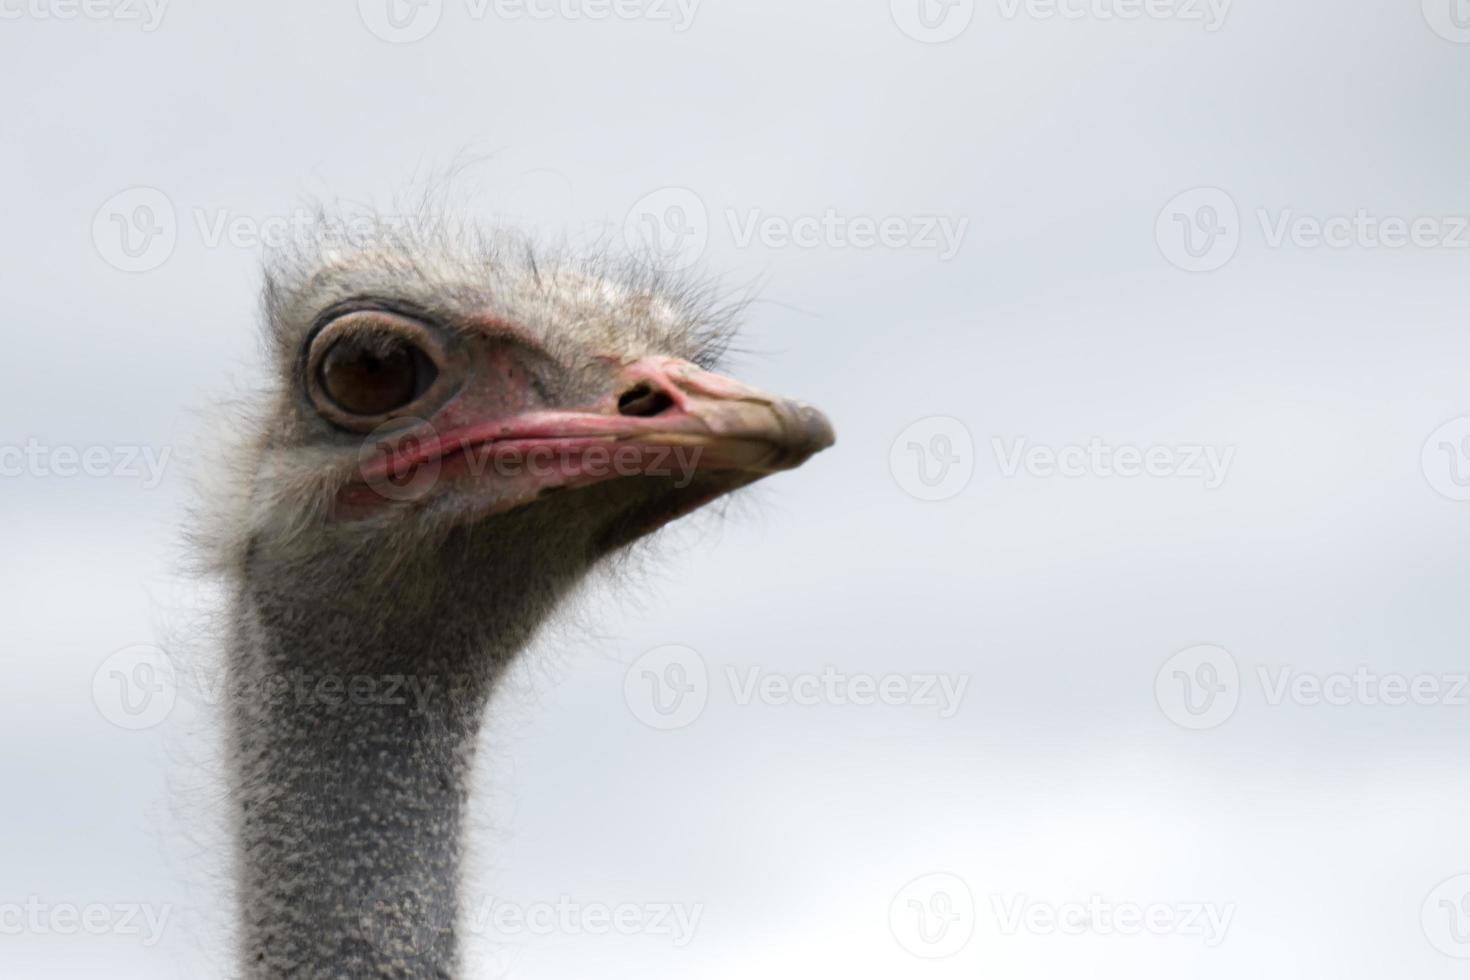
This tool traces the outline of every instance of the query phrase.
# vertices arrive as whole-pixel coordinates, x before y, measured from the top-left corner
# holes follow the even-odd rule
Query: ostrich
[[[227,727],[241,975],[248,977],[455,977],[460,967],[456,922],[464,817],[476,737],[497,679],[583,576],[655,529],[765,475],[798,466],[834,441],[828,421],[815,409],[758,391],[711,371],[730,338],[733,312],[712,302],[711,292],[608,261],[537,256],[519,240],[444,230],[408,239],[384,232],[371,246],[343,247],[339,237],[324,233],[267,264],[263,304],[270,385],[251,410],[231,413],[244,438],[209,520],[211,554],[229,589],[224,653],[232,693]]]

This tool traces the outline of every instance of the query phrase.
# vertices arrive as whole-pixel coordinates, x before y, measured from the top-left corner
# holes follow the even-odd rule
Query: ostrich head
[[[516,240],[456,235],[354,250],[317,247],[276,264],[266,286],[267,333],[276,381],[251,453],[238,558],[309,572],[295,581],[333,585],[341,602],[375,594],[342,583],[393,582],[393,615],[439,607],[445,589],[495,588],[500,622],[526,623],[599,559],[713,500],[771,473],[799,465],[834,439],[821,413],[712,372],[730,337],[731,310],[713,304],[708,291],[607,262],[550,261]]]

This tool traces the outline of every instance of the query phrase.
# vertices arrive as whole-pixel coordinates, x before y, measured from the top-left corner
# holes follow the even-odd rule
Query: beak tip
[[[799,405],[796,414],[802,425],[803,431],[815,454],[834,445],[836,440],[835,432],[830,421],[824,413],[814,407],[806,405]]]
[[[790,466],[798,466],[816,454],[835,444],[835,434],[832,424],[824,413],[812,406],[799,402],[785,403],[784,410],[777,413],[783,417],[783,428],[786,432]]]

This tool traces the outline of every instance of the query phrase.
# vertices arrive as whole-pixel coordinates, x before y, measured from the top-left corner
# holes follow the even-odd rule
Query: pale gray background
[[[677,950],[667,936],[475,936],[478,975],[528,977],[1353,978],[1462,976],[1470,943],[1433,942],[1420,920],[1435,887],[1470,870],[1469,706],[1268,705],[1256,669],[1446,676],[1467,671],[1470,505],[1438,493],[1420,453],[1431,432],[1470,413],[1465,248],[1270,248],[1255,212],[1450,218],[1470,214],[1470,50],[1449,27],[1450,3],[1238,0],[1217,32],[1184,20],[1046,19],[981,0],[966,31],[943,45],[907,37],[886,0],[704,0],[686,31],[654,20],[510,19],[445,0],[437,29],[411,45],[377,38],[353,2],[170,3],[158,24],[40,17],[47,0],[6,0],[0,25],[0,286],[6,301],[1,446],[172,448],[166,478],[9,476],[0,479],[6,674],[0,693],[0,903],[143,903],[172,912],[160,944],[125,935],[0,934],[0,977],[216,977],[229,971],[209,714],[185,699],[163,723],[136,733],[112,725],[92,697],[93,675],[113,651],[139,643],[186,650],[192,608],[209,605],[176,572],[188,486],[183,459],[204,435],[197,411],[252,372],[259,249],[207,242],[198,221],[283,215],[312,196],[372,202],[467,153],[483,210],[552,233],[619,238],[630,207],[666,186],[692,191],[711,216],[703,269],[761,289],[736,373],[829,410],[841,444],[801,472],[775,479],[726,523],[677,532],[626,601],[594,597],[580,628],[552,637],[504,695],[486,744],[472,900],[703,905],[695,941]],[[955,718],[922,706],[736,706],[723,679],[724,668],[967,675],[971,686]],[[1116,445],[1233,445],[1237,457],[1222,488],[1187,479],[1003,478],[992,438],[1065,447],[1098,436]],[[1195,936],[1003,934],[991,900],[1061,903],[1097,895],[1114,902],[1234,905],[1229,935],[1214,949]],[[971,225],[956,258],[913,249],[737,246],[725,210],[790,218],[831,209],[849,217],[963,216]],[[624,703],[624,671],[649,648],[690,645],[711,669],[709,708],[685,730],[652,731]],[[1235,716],[1207,732],[1177,727],[1154,698],[1155,675],[1175,652],[1208,642],[1230,650],[1243,676]],[[947,959],[916,958],[890,930],[890,907],[908,881],[935,872],[963,878],[979,905],[973,939]],[[1222,188],[1239,208],[1236,257],[1211,273],[1181,272],[1154,228],[1169,201],[1195,187]],[[921,502],[889,450],[908,426],[935,415],[958,418],[973,439],[974,480],[947,501]],[[176,209],[177,246],[156,269],[119,271],[93,220],[115,194],[157,188]]]

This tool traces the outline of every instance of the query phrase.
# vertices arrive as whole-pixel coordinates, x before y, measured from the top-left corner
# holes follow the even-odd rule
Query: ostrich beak
[[[609,394],[597,403],[577,410],[534,410],[516,415],[412,431],[391,443],[378,442],[381,452],[361,462],[357,485],[378,491],[416,484],[430,488],[446,475],[466,475],[491,493],[489,514],[509,511],[551,492],[633,476],[672,477],[678,494],[661,513],[657,524],[693,509],[726,492],[775,472],[795,468],[836,441],[829,420],[813,407],[761,391],[679,359],[654,356],[627,364],[619,372]],[[433,480],[422,479],[426,469],[433,472]],[[697,479],[702,487],[688,491]]]
[[[633,446],[686,448],[699,457],[698,464],[704,470],[731,470],[763,475],[797,467],[818,452],[835,444],[835,435],[828,419],[817,409],[797,401],[774,396],[681,360],[657,358],[633,363],[623,372],[621,392],[615,404],[622,442]]]

